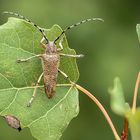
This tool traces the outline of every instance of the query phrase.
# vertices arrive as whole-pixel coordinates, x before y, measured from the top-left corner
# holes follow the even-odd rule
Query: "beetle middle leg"
[[[85,56],[82,54],[77,55],[71,54],[66,54],[60,53],[60,56],[71,57],[76,58],[80,58]]]
[[[36,92],[39,84],[43,76],[44,72],[42,72],[42,73],[39,77],[35,86],[34,92],[33,92],[32,96],[27,105],[27,107],[30,107],[36,95]]]
[[[42,57],[42,54],[38,54],[40,55],[35,55],[25,59],[18,59],[17,62],[18,63],[26,62],[32,59],[33,58],[38,57]]]

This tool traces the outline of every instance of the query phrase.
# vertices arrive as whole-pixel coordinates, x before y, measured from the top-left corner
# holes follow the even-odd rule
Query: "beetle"
[[[37,57],[41,58],[42,62],[43,71],[41,75],[39,77],[35,86],[35,88],[32,96],[27,105],[29,107],[30,107],[36,95],[36,91],[39,84],[43,76],[44,84],[45,93],[49,99],[53,97],[55,93],[56,89],[58,73],[59,72],[66,78],[70,81],[69,82],[73,84],[73,83],[68,76],[68,75],[61,70],[59,69],[60,61],[60,57],[62,56],[78,58],[83,57],[83,55],[82,54],[78,55],[67,54],[59,53],[63,50],[63,46],[62,44],[64,36],[64,33],[68,30],[72,29],[73,27],[80,26],[78,25],[91,21],[99,20],[97,21],[104,21],[100,18],[93,18],[87,19],[67,27],[67,28],[63,30],[59,36],[53,41],[49,41],[43,29],[42,29],[37,25],[25,17],[16,13],[12,12],[8,12],[6,11],[3,13],[13,15],[25,20],[26,21],[36,27],[41,33],[43,37],[40,43],[41,43],[41,46],[45,49],[44,54],[39,54],[25,59],[21,59],[17,60],[18,63],[25,62],[26,62],[31,59]],[[56,43],[56,42],[60,39],[59,46],[61,47],[57,48]],[[45,44],[44,42],[45,40]]]

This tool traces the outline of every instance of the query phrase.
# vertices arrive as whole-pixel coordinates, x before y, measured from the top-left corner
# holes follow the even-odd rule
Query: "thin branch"
[[[135,86],[133,98],[132,107],[132,113],[135,113],[136,109],[136,105],[137,99],[138,89],[140,82],[140,73],[139,71],[138,75]]]
[[[121,140],[112,122],[107,112],[103,106],[97,99],[95,96],[94,96],[88,91],[79,85],[76,84],[77,89],[78,89],[88,96],[89,98],[95,102],[95,103],[99,108],[105,117],[114,135],[116,139],[117,140]]]
[[[127,118],[125,118],[124,121],[124,128],[121,135],[121,140],[128,140],[128,128],[129,126]]]
[[[135,113],[136,109],[136,105],[137,99],[138,89],[140,81],[140,73],[139,71],[136,82],[133,96],[132,109],[132,113]],[[125,118],[124,123],[124,128],[122,132],[121,139],[122,140],[128,140],[128,128],[129,126],[127,118]]]

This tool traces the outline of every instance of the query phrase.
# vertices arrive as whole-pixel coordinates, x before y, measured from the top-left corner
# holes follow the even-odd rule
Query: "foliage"
[[[76,88],[67,86],[60,86],[57,88],[55,97],[49,101],[44,93],[43,84],[40,85],[37,91],[37,96],[35,100],[30,108],[27,107],[27,103],[31,97],[34,89],[34,84],[37,80],[42,71],[41,61],[37,58],[25,63],[19,64],[17,63],[17,59],[27,58],[43,52],[43,50],[40,46],[41,35],[35,27],[28,23],[23,20],[14,18],[9,18],[8,22],[0,27],[0,100],[0,115],[3,116],[9,115],[14,116],[19,119],[22,128],[29,127],[33,136],[40,140],[57,140],[61,137],[62,133],[68,125],[72,118],[76,117],[79,111],[78,92]],[[70,77],[71,80],[77,82],[79,75],[76,63],[75,58],[62,58],[61,60],[60,69],[67,73]],[[60,34],[62,30],[58,25],[54,25],[51,29],[45,30],[49,40],[53,40]],[[66,37],[63,43],[64,48],[63,53],[75,54],[75,51],[68,48]],[[58,84],[66,84],[67,82],[63,77],[59,75]]]

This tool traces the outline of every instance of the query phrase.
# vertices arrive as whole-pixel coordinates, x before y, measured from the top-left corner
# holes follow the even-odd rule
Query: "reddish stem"
[[[140,81],[140,73],[139,71],[136,82],[133,96],[132,109],[132,113],[135,113],[136,109],[137,96],[138,92],[139,85]],[[128,130],[129,124],[127,118],[125,118],[124,121],[124,127],[123,131],[121,135],[121,140],[128,140]]]
[[[128,124],[129,126],[128,121],[125,117],[124,122],[124,127],[123,131],[121,135],[121,140],[128,140]]]
[[[112,122],[107,112],[103,106],[98,100],[95,96],[94,96],[88,91],[79,85],[76,84],[77,89],[78,89],[88,96],[90,99],[94,101],[94,102],[99,108],[105,117],[114,135],[116,139],[117,140],[121,140]]]

